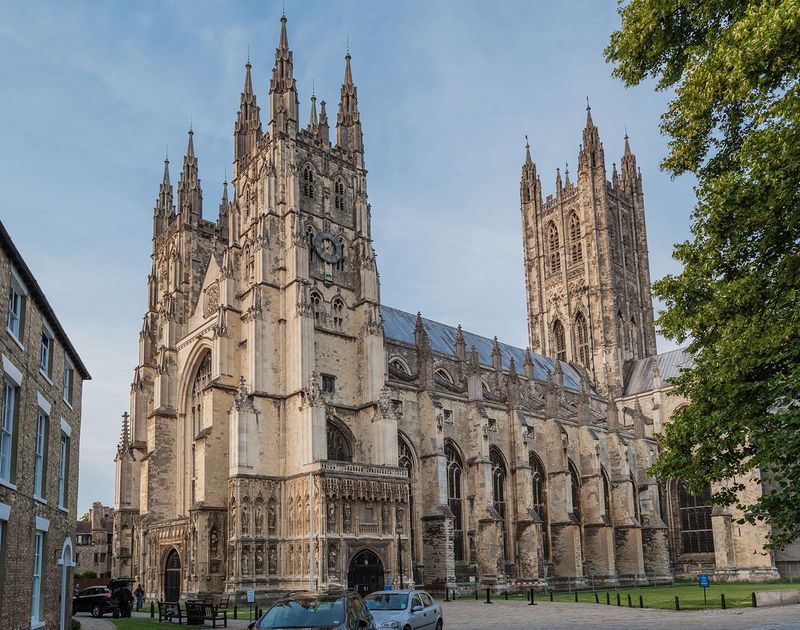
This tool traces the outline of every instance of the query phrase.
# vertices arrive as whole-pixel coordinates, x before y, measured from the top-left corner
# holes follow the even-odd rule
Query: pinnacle
[[[528,137],[529,136],[525,135],[525,146],[526,150],[525,163],[526,165],[530,165],[532,164],[532,160],[530,150],[530,146],[528,141]]]

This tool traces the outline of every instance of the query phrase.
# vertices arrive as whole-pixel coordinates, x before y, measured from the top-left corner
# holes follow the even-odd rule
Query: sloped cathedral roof
[[[381,304],[381,312],[383,320],[385,338],[405,344],[415,345],[416,315]],[[422,322],[433,351],[455,357],[457,328],[422,317]],[[477,352],[479,363],[491,367],[494,340],[463,330],[462,331],[467,352],[474,346]],[[512,356],[517,370],[521,372],[525,359],[526,350],[498,341],[502,359],[502,369],[508,370]],[[554,373],[557,360],[531,352],[534,378],[543,381],[547,379],[547,372]],[[563,374],[564,386],[575,391],[580,389],[581,377],[577,370],[568,363],[560,361]]]

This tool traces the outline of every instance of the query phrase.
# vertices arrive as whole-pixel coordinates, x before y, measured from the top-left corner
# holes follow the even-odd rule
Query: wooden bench
[[[158,622],[160,623],[165,622],[172,623],[176,618],[179,625],[182,625],[185,615],[181,608],[180,602],[163,602],[159,600],[158,603]]]
[[[186,621],[187,625],[205,625],[205,621],[211,621],[212,628],[216,628],[216,622],[222,622],[223,627],[227,628],[227,611],[219,609],[217,605],[204,601],[186,601]]]

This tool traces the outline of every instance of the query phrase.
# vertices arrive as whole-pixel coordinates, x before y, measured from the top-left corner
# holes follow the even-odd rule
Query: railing
[[[359,523],[359,535],[380,535],[379,527],[378,523]]]
[[[397,479],[407,480],[408,476],[405,468],[389,466],[360,464],[349,462],[341,462],[329,460],[324,460],[319,462],[321,472],[326,472],[363,475],[369,475],[387,477],[391,477]]]

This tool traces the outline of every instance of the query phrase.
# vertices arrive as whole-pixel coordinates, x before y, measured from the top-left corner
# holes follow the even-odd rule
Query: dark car
[[[81,591],[73,597],[73,613],[84,612],[89,612],[94,617],[101,617],[105,614],[110,613],[115,617],[119,617],[119,610],[117,602],[112,597],[112,590],[105,586],[91,586]]]
[[[360,596],[354,591],[329,593],[301,592],[292,594],[278,601],[257,621],[247,626],[252,629],[284,630],[290,628],[303,628],[321,630],[376,630],[372,617]]]

